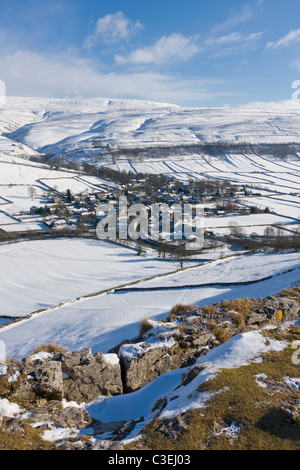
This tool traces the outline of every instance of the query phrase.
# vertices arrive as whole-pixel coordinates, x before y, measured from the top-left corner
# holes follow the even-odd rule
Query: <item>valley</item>
[[[1,276],[0,297],[0,344],[5,346],[5,359],[21,359],[42,345],[57,344],[71,352],[87,349],[109,355],[116,346],[138,337],[142,322],[146,319],[154,324],[165,321],[175,305],[192,305],[200,311],[218,302],[240,299],[260,299],[276,295],[286,289],[298,288],[300,283],[300,109],[297,103],[255,104],[239,108],[183,108],[171,104],[125,100],[65,100],[8,98],[0,110],[0,259]],[[185,251],[183,243],[168,239],[153,240],[149,237],[142,240],[98,240],[96,231],[98,221],[97,208],[102,203],[118,209],[119,198],[125,194],[131,204],[164,204],[169,205],[200,204],[204,211],[204,245],[197,251]],[[126,422],[139,420],[143,409],[152,420],[154,401],[164,398],[158,390],[161,383],[169,399],[181,382],[181,369],[162,376],[141,390],[123,397],[101,397],[99,403],[86,405],[89,412],[99,420],[116,420],[117,409]],[[265,351],[258,331],[227,344],[233,357],[245,341],[251,361],[256,350]],[[201,408],[201,398],[190,401],[184,389],[183,397],[170,400],[162,417],[172,418],[185,410],[184,403],[192,410]],[[216,341],[216,352],[210,351],[208,359],[212,361],[227,348]],[[141,405],[149,390],[153,395],[147,407]],[[245,362],[231,359],[229,366],[237,367]],[[139,406],[133,411],[131,402],[138,396]],[[132,435],[135,440],[143,426],[138,425]],[[104,433],[95,438],[104,441],[108,436]],[[199,375],[200,382],[206,378],[204,373]],[[126,402],[131,407],[125,412]],[[196,394],[194,384],[190,388]]]

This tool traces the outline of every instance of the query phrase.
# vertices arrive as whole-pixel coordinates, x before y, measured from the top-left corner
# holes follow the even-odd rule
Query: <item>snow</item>
[[[40,360],[44,360],[50,357],[53,357],[53,353],[49,353],[45,351],[41,351],[31,355],[30,357],[33,361]]]
[[[127,359],[131,359],[132,357],[136,357],[140,354],[142,355],[146,348],[148,352],[151,349],[166,347],[169,348],[176,344],[175,339],[168,334],[164,335],[162,332],[160,336],[161,341],[149,341],[151,342],[143,341],[142,343],[132,344],[128,344],[122,345],[119,351],[119,355]],[[171,332],[174,333],[174,331]]]
[[[7,371],[7,366],[5,364],[1,364],[3,365],[0,365],[0,375],[5,375]]]
[[[108,353],[103,355],[105,362],[111,365],[119,365],[119,361],[120,362],[117,354]]]
[[[13,417],[17,414],[19,414],[23,411],[22,410],[18,404],[10,402],[9,401],[8,399],[4,398],[5,399],[0,399],[0,415],[2,415],[8,417]]]
[[[105,354],[111,349],[126,339],[132,338],[138,335],[142,319],[146,317],[157,321],[167,316],[175,304],[180,303],[204,306],[223,300],[245,297],[256,298],[275,294],[299,281],[300,271],[298,253],[277,255],[257,254],[218,261],[178,272],[178,276],[171,276],[174,286],[169,280],[169,276],[162,277],[155,281],[158,289],[152,290],[137,289],[147,283],[139,283],[131,289],[114,290],[105,294],[101,294],[64,303],[16,323],[4,325],[0,329],[0,339],[6,346],[7,357],[24,357],[41,344],[53,343],[59,344],[72,351],[91,347],[93,353],[100,351]],[[132,255],[131,263],[119,263],[126,274],[128,281],[128,272],[134,275],[133,269],[140,269],[141,279],[147,270],[147,260],[137,260],[137,255]],[[114,266],[112,262],[107,264],[103,276],[103,282],[117,286],[116,275],[112,270]],[[60,294],[67,292],[61,281],[55,289]],[[219,285],[222,275],[227,284],[232,279],[236,283],[227,285]],[[252,280],[258,281],[244,286],[241,282]],[[36,296],[40,289],[32,290],[32,286],[30,290]],[[46,282],[45,294],[49,295],[49,288]],[[189,283],[198,285],[198,287],[189,287]],[[20,301],[14,298],[16,308]],[[259,281],[268,274],[270,278]],[[192,274],[198,274],[198,282]],[[84,283],[79,275],[79,284]],[[170,289],[164,289],[169,283]],[[61,259],[65,259],[65,251]],[[139,266],[135,267],[136,260]],[[203,268],[203,277],[200,273]]]
[[[42,149],[56,152],[74,147],[92,150],[91,141],[97,139],[103,143],[115,144],[120,143],[124,146],[145,146],[150,145],[178,144],[228,140],[232,141],[255,142],[262,138],[264,142],[294,142],[299,140],[299,105],[291,102],[282,103],[280,107],[270,103],[261,108],[249,107],[232,108],[228,107],[211,109],[201,108],[184,108],[169,104],[128,100],[108,100],[104,99],[84,100],[36,100],[32,99],[22,104],[28,113],[28,124],[14,133],[15,138],[33,149]],[[9,105],[13,114],[19,109],[20,101],[10,98]],[[33,119],[32,114],[34,110],[38,115]],[[48,110],[42,114],[41,109]]]
[[[285,377],[284,379],[284,383],[299,390],[300,390],[300,378],[295,378]]]
[[[77,429],[75,428],[63,428],[61,427],[57,428],[53,427],[53,428],[48,430],[44,430],[43,435],[42,433],[42,438],[47,441],[51,441],[53,442],[63,440],[61,439],[73,438],[77,437],[79,433]],[[37,423],[40,424],[42,423]]]
[[[19,371],[16,371],[13,375],[8,378],[8,382],[13,382],[17,381],[18,377],[19,377],[20,373]]]
[[[271,276],[275,276],[288,270],[300,268],[300,261],[299,252],[293,253],[280,253],[276,254],[266,253],[258,253],[250,255],[239,255],[231,256],[225,259],[220,259],[198,266],[188,268],[178,273],[163,275],[161,278],[148,281],[143,281],[136,285],[136,288],[159,288],[200,285],[224,283],[235,283],[257,281]]]
[[[231,438],[231,443],[233,443],[234,439],[238,437],[240,437],[239,436],[241,432],[241,426],[239,425],[234,421],[230,424],[230,426],[222,428],[218,433],[215,433],[215,436],[221,435],[223,434]]]
[[[71,301],[84,295],[90,294],[148,277],[172,271],[178,268],[176,263],[137,256],[136,251],[100,240],[69,239],[59,240],[52,239],[32,241],[0,246],[0,256],[2,272],[6,273],[2,280],[0,288],[0,316],[23,316],[37,310],[50,307],[64,301]]]

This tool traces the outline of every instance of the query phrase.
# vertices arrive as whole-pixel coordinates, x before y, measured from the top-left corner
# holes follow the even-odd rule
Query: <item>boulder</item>
[[[256,318],[261,320],[265,322],[266,321],[271,324],[279,325],[285,322],[292,321],[298,318],[300,313],[300,307],[298,302],[292,299],[279,296],[269,296],[264,299],[262,299],[258,302],[254,312],[251,312],[250,319],[256,315]]]
[[[87,427],[91,420],[89,415],[87,411],[83,408],[71,406],[67,406],[66,408],[61,411],[54,417],[53,421],[57,427],[68,427],[72,428],[83,429]]]
[[[41,361],[41,363],[34,370],[33,374],[35,382],[34,383],[34,390],[37,396],[40,396],[49,400],[62,400],[64,395],[63,386],[63,380],[61,362],[51,360]]]
[[[179,348],[177,343],[170,347],[165,346],[161,347],[144,347],[137,345],[126,347],[125,345],[120,348],[119,354],[123,375],[124,387],[124,391],[128,393],[132,392],[144,386],[166,372],[179,368],[186,362],[187,356],[181,348]],[[131,352],[128,353],[129,348]]]
[[[63,353],[60,358],[63,375],[63,379],[64,398],[69,401],[75,401],[78,403],[89,402],[99,395],[113,396],[123,393],[123,387],[119,360],[115,354],[113,358],[105,356],[100,352],[93,355],[90,349],[86,349],[82,351]]]

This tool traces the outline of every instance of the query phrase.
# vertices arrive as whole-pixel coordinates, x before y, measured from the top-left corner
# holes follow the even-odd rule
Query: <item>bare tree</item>
[[[33,199],[34,201],[34,199],[36,196],[37,192],[35,187],[29,186],[28,189],[28,193],[32,201]]]

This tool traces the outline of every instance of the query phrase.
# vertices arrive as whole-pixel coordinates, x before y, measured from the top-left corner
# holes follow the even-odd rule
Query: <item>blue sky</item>
[[[300,0],[155,0],[148,2],[137,0],[25,0],[0,0],[0,79],[6,82],[7,96],[70,97],[99,97],[141,99],[175,103],[180,105],[205,107],[230,105],[235,106],[255,101],[283,101],[291,99],[293,82],[300,79]]]

